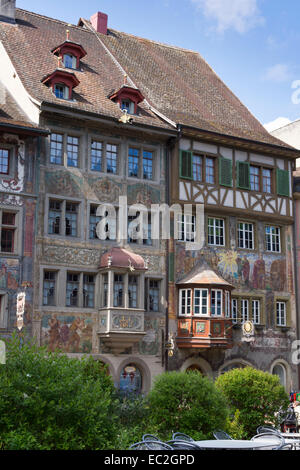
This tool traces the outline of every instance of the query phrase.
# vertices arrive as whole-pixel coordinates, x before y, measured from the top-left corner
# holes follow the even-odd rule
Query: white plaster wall
[[[39,124],[39,110],[38,103],[35,104],[28,93],[25,89],[4,47],[1,41],[0,43],[0,81],[2,85],[8,90],[24,113],[28,116],[29,120],[36,124]],[[1,97],[6,96],[2,92]]]

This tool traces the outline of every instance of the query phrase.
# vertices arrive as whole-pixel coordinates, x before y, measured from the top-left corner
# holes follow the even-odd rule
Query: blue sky
[[[226,84],[263,124],[269,123],[283,117],[291,121],[300,118],[300,30],[299,26],[300,10],[300,0],[146,0],[90,0],[86,2],[69,0],[45,2],[38,0],[17,0],[17,7],[76,24],[80,17],[88,18],[98,10],[108,14],[108,27],[147,38],[193,50],[198,51]]]

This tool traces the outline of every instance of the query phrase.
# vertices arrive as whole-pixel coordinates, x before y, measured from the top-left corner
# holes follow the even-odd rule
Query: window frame
[[[101,136],[96,134],[90,134],[88,138],[88,172],[92,174],[98,174],[109,175],[113,177],[120,176],[120,170],[122,167],[120,163],[121,147],[120,141],[114,140],[116,139],[111,139],[105,136]],[[101,169],[92,169],[92,159],[93,143],[101,144],[102,148],[101,165]],[[114,168],[114,171],[109,171],[109,168]],[[110,159],[111,155],[115,155],[115,158],[111,158]],[[113,161],[113,164],[108,163]]]
[[[51,166],[63,167],[68,168],[74,168],[83,169],[85,161],[83,157],[84,153],[83,145],[85,140],[84,133],[77,132],[70,129],[64,129],[56,127],[51,127],[51,131],[47,139],[47,163]],[[74,138],[78,139],[77,166],[71,165],[68,164],[68,145],[73,145],[67,142],[69,138],[75,139]],[[62,142],[54,141],[57,143],[61,143],[61,161],[57,162],[51,160],[52,156],[51,153],[52,135],[62,136]]]
[[[226,231],[226,219],[221,217],[218,217],[207,215],[206,220],[207,244],[208,246],[212,246],[225,247],[226,245],[227,236]],[[223,221],[223,225],[222,229],[223,233],[221,237],[220,235],[219,238],[223,237],[223,243],[221,244],[222,243],[217,244],[216,241],[217,236],[216,234],[216,230],[221,228],[220,227],[216,227],[216,223],[215,223],[218,219],[218,221]],[[210,243],[208,238],[212,235],[209,234],[209,227],[213,227],[214,232],[212,236],[213,236],[213,242],[215,243]],[[209,225],[209,221],[210,219],[214,221],[214,226]]]
[[[282,234],[282,227],[278,225],[265,224],[264,227],[264,250],[268,253],[283,253],[283,249],[282,242],[283,239]],[[277,238],[279,241],[279,250],[273,250],[274,243],[273,238],[274,236],[276,241]],[[268,227],[272,229],[278,229],[278,233],[272,234],[273,233],[267,234],[267,229]],[[270,236],[270,244],[271,248],[269,251],[268,247],[268,244],[267,237]],[[277,245],[277,243],[275,240],[275,245]]]
[[[56,237],[69,239],[76,240],[83,238],[82,236],[83,228],[81,222],[80,224],[81,219],[82,207],[82,201],[77,199],[70,198],[64,199],[61,198],[56,195],[48,194],[45,201],[46,206],[45,215],[45,224],[44,228],[45,234],[50,237]],[[66,207],[67,203],[76,204],[78,209],[77,214],[77,225],[76,236],[66,235]],[[53,201],[60,202],[61,204],[60,232],[59,234],[55,233],[49,233],[50,207],[50,203]]]
[[[20,210],[13,209],[10,207],[2,206],[0,209],[0,255],[11,256],[15,256],[20,254],[21,240],[22,232],[20,224],[21,217]],[[12,251],[2,251],[2,230],[13,231]],[[14,215],[14,224],[2,224],[3,218],[3,214],[9,213]]]
[[[245,250],[254,251],[256,248],[256,224],[252,221],[251,221],[239,219],[237,221],[236,231],[237,237],[237,248],[241,250]],[[242,229],[243,237],[243,243],[245,246],[246,239],[245,235],[247,231],[247,233],[251,233],[250,231],[245,229],[245,227],[246,223],[249,227],[250,224],[252,227],[252,247],[240,246],[240,237],[239,235],[241,231],[239,225],[242,224],[243,226],[243,231]]]
[[[159,153],[157,147],[149,145],[138,145],[135,143],[128,142],[127,146],[127,150],[126,172],[127,177],[133,180],[140,180],[144,182],[158,183],[158,177],[160,172],[158,171]],[[152,161],[151,167],[152,171],[152,178],[144,178],[144,161],[147,154],[152,154],[151,162]],[[137,167],[137,171],[136,176],[134,174],[130,174],[130,168],[132,165],[129,160],[130,157],[137,159],[137,162],[132,164]],[[136,155],[130,155],[131,150],[132,151],[136,152]]]
[[[184,288],[179,290],[179,315],[180,317],[184,317],[191,316],[192,308],[193,304],[192,299],[192,289],[190,288]],[[183,301],[183,293],[185,293],[185,300],[183,304]],[[185,313],[181,313],[183,312],[183,309]]]

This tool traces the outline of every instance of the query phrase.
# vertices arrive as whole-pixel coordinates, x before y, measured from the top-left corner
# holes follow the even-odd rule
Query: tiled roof
[[[134,270],[146,270],[145,261],[141,256],[126,249],[118,247],[114,247],[102,255],[100,262],[100,268],[105,268],[109,267],[114,268],[124,268]]]
[[[81,20],[82,26],[73,26],[61,21],[18,9],[16,13],[17,27],[2,23],[0,27],[0,37],[28,93],[38,100],[119,119],[121,114],[119,106],[108,98],[123,85],[124,72],[146,98],[139,106],[139,116],[134,118],[134,122],[173,130],[172,123],[193,127],[206,131],[287,148],[292,148],[270,134],[220,79],[200,55],[196,52],[163,44],[110,29],[106,35],[91,31],[89,21]],[[57,66],[57,57],[50,51],[66,40],[66,30],[70,30],[70,40],[82,45],[88,55],[81,60],[82,70],[75,73],[80,82],[74,93],[75,101],[58,100],[49,89],[41,83],[42,78],[53,72]],[[169,121],[160,118],[158,113],[167,117]],[[153,108],[159,112],[154,114]]]
[[[22,10],[16,9],[16,27],[5,23],[0,24],[0,39],[3,43],[23,84],[30,95],[39,101],[57,104],[114,118],[119,119],[122,113],[117,105],[107,97],[119,89],[124,82],[124,76],[111,57],[99,42],[96,34],[82,27],[72,26],[67,23]],[[81,60],[81,71],[74,71],[80,83],[73,93],[74,101],[61,100],[57,99],[49,88],[42,84],[41,80],[56,69],[58,64],[58,59],[51,51],[66,39],[66,30],[70,30],[70,40],[82,45],[88,55]],[[145,104],[141,103],[139,107],[140,116],[134,118],[137,123],[166,128],[171,127],[150,111]]]
[[[205,265],[196,271],[194,270],[190,273],[183,279],[176,284],[183,285],[191,285],[195,284],[200,285],[207,285],[224,287],[233,288],[233,286],[212,270]]]

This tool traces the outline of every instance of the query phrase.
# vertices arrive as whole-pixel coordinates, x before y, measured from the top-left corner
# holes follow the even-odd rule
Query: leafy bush
[[[228,418],[228,410],[225,398],[219,390],[217,390],[212,381],[195,371],[189,372],[171,372],[160,375],[156,379],[153,387],[148,396],[148,400],[150,411],[149,417],[152,423],[157,426],[158,431],[165,435],[174,432],[180,432],[185,433],[198,440],[212,437],[212,432],[217,429],[224,429]]]
[[[239,422],[242,424],[247,436],[250,437],[254,435],[258,426],[265,424],[279,425],[277,413],[281,408],[286,409],[289,403],[289,398],[283,386],[281,385],[277,376],[249,367],[242,369],[234,369],[219,376],[215,383],[217,387],[227,398],[233,414],[239,409]]]
[[[67,356],[49,352],[32,344],[20,345],[18,337],[14,337],[7,345],[6,365],[0,365],[0,432],[2,448],[7,449],[102,449],[113,448],[112,444],[117,434],[118,424],[118,418],[115,412],[116,402],[114,398],[114,386],[104,367],[98,362],[91,358],[77,359],[69,359]]]

